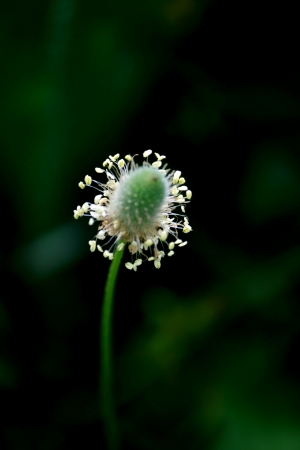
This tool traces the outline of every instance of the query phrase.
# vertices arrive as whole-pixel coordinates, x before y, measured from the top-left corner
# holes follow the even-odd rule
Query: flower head
[[[185,180],[181,175],[181,171],[171,171],[165,166],[161,168],[164,157],[155,152],[156,160],[151,165],[147,158],[153,153],[150,149],[143,153],[144,161],[142,166],[138,166],[131,155],[126,155],[125,159],[120,159],[120,155],[111,156],[103,162],[103,168],[96,168],[96,173],[105,173],[107,179],[104,183],[94,180],[88,175],[79,183],[79,187],[83,189],[87,186],[93,187],[98,191],[93,203],[86,202],[74,211],[74,218],[77,219],[82,216],[88,216],[90,226],[99,221],[98,231],[93,240],[89,240],[90,250],[103,252],[103,256],[109,259],[113,259],[113,250],[119,251],[123,249],[124,245],[128,245],[128,249],[132,256],[132,261],[124,264],[128,269],[136,271],[138,266],[145,260],[154,261],[155,268],[160,268],[162,259],[165,255],[172,256],[176,246],[183,247],[188,243],[178,238],[178,232],[188,233],[192,230],[185,212],[185,204],[190,202],[192,194],[185,185]],[[98,243],[107,239],[106,245],[111,242],[109,249],[105,249]],[[174,211],[180,206],[180,213]]]

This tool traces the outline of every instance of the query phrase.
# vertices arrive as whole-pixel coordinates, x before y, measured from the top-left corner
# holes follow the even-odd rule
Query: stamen
[[[91,185],[92,182],[92,178],[88,175],[86,175],[84,179],[84,180],[86,184],[87,185]]]
[[[144,151],[143,156],[145,158],[146,158],[152,154],[152,150],[149,149],[149,150]]]

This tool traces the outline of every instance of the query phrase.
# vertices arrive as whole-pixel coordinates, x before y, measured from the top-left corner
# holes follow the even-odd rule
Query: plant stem
[[[124,250],[124,246],[121,251],[114,251],[114,258],[111,263],[104,292],[100,331],[100,356],[101,366],[100,395],[100,409],[104,424],[104,430],[106,437],[108,450],[117,450],[119,446],[119,438],[117,426],[117,422],[115,412],[113,394],[112,357],[112,318],[114,293],[118,271]]]

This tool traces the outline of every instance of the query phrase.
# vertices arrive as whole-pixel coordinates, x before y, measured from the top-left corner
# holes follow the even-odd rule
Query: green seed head
[[[140,167],[124,176],[116,190],[111,206],[115,212],[115,216],[120,223],[122,228],[128,229],[128,234],[140,234],[154,224],[165,203],[168,189],[168,184],[164,175],[157,169],[150,167]]]

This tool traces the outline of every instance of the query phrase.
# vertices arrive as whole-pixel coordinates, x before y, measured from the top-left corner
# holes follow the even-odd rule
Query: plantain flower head
[[[166,165],[162,166],[165,157],[155,153],[156,160],[152,164],[148,161],[152,151],[148,150],[143,153],[144,160],[141,166],[137,164],[132,156],[126,154],[125,159],[120,159],[120,155],[111,156],[103,162],[103,168],[96,167],[95,171],[107,177],[104,182],[94,180],[88,175],[79,183],[79,187],[83,189],[87,186],[95,188],[97,192],[93,203],[87,202],[77,208],[74,212],[74,218],[77,219],[82,216],[89,216],[89,224],[99,223],[97,233],[93,239],[89,241],[90,250],[102,252],[104,257],[112,260],[114,251],[121,251],[126,244],[131,255],[131,262],[124,263],[127,269],[136,271],[138,266],[145,261],[152,261],[158,270],[161,266],[161,260],[166,254],[170,256],[174,255],[176,247],[183,247],[188,243],[178,237],[178,232],[188,233],[192,230],[185,212],[185,206],[191,199],[192,193],[187,187],[180,171],[171,171]]]

